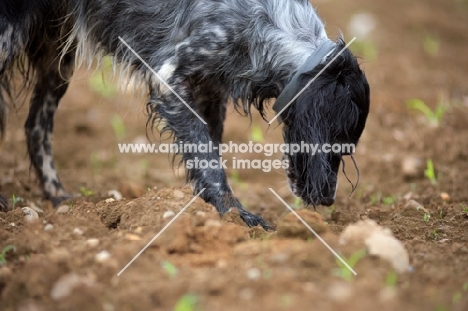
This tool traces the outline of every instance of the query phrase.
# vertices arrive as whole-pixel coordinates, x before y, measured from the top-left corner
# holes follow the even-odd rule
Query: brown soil
[[[351,187],[342,175],[336,204],[331,208],[319,207],[316,212],[303,210],[299,212],[333,249],[348,259],[362,249],[363,245],[341,245],[337,238],[345,227],[361,219],[369,218],[390,229],[409,251],[411,270],[396,277],[390,264],[374,256],[364,256],[354,267],[358,275],[349,279],[337,275],[338,263],[334,256],[298,222],[267,188],[273,188],[292,206],[294,199],[286,186],[284,172],[238,171],[227,170],[235,193],[248,208],[279,227],[273,232],[243,226],[235,212],[219,219],[213,207],[198,199],[119,276],[119,272],[170,220],[166,212],[178,213],[193,197],[190,189],[184,186],[183,170],[172,169],[167,155],[125,155],[118,152],[117,143],[145,139],[144,101],[130,94],[104,97],[90,89],[86,72],[78,72],[57,116],[55,150],[58,168],[63,182],[68,190],[79,193],[81,188],[92,191],[94,195],[74,200],[66,213],[57,214],[48,202],[42,200],[27,160],[22,127],[28,109],[19,107],[11,113],[7,138],[0,155],[0,192],[12,200],[13,195],[22,198],[11,212],[0,214],[0,250],[11,244],[16,248],[6,254],[7,265],[0,266],[0,310],[377,310],[468,310],[468,133],[468,76],[468,2],[461,0],[375,1],[367,0],[345,1],[315,1],[332,34],[342,29],[347,39],[354,36],[346,30],[351,16],[362,12],[373,14],[378,24],[367,40],[375,45],[379,54],[374,58],[361,61],[372,86],[372,111],[356,155],[360,171],[360,183],[355,193],[349,198]],[[246,142],[255,126],[264,129],[264,143],[281,142],[280,128],[268,127],[255,115],[252,124],[232,111],[228,117],[225,141]],[[405,102],[412,98],[421,98],[433,109],[441,95],[451,104],[438,127],[429,126],[424,116],[407,108]],[[21,208],[32,203],[43,209],[37,221],[27,223]],[[122,139],[115,136],[109,121],[116,115],[124,120],[126,132]],[[433,184],[424,174],[427,159],[432,159],[437,173],[437,183]],[[439,42],[438,55],[432,55],[423,49],[429,35]],[[107,191],[118,189],[128,199],[106,203]],[[413,165],[414,173],[402,169],[409,158],[418,165]],[[348,162],[347,171],[351,180],[358,178]],[[419,209],[407,202],[412,199],[424,206]]]

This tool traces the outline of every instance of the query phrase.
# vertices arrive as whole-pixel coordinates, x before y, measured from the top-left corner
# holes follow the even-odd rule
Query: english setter
[[[76,63],[86,62],[109,55],[131,75],[146,84],[148,92],[147,110],[149,114],[148,127],[163,119],[164,129],[173,133],[175,141],[195,144],[212,142],[217,145],[221,142],[227,105],[230,101],[248,116],[253,106],[264,118],[269,99],[277,99],[273,109],[282,115],[284,143],[357,143],[364,128],[369,110],[369,85],[355,58],[340,39],[333,41],[328,38],[323,24],[308,0],[22,0],[3,0],[0,9],[0,76],[3,96],[0,100],[0,135],[5,136],[7,105],[4,100],[10,94],[12,73],[18,67],[34,90],[25,127],[29,156],[46,198],[56,204],[71,196],[62,186],[53,164],[52,143],[54,115],[60,100],[66,91]],[[317,154],[297,153],[283,155],[289,166],[287,173],[291,190],[307,204],[328,205],[334,203],[338,170],[344,153]],[[270,227],[262,218],[247,211],[233,194],[223,169],[192,168],[187,170],[187,178],[196,193],[205,188],[201,196],[205,201],[214,205],[221,215],[236,207],[243,220],[250,226]],[[218,152],[205,153],[189,152],[181,154],[182,160],[219,160]],[[146,67],[142,59],[170,85],[180,99]],[[181,98],[206,121],[207,126],[183,104]],[[298,97],[293,97],[323,70],[316,80]],[[137,57],[124,43],[128,44],[141,58]],[[336,57],[324,71],[326,64]]]

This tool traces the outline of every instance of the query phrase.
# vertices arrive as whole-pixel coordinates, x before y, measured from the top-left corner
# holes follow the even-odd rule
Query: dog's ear
[[[369,109],[369,87],[366,77],[360,69],[356,60],[349,51],[345,50],[324,72],[317,76],[324,65],[299,76],[301,89],[306,86],[315,76],[314,81],[296,100],[285,112],[283,119],[286,126],[290,126],[308,128],[318,143],[327,143],[340,141],[347,142],[351,141],[357,142],[364,128]]]

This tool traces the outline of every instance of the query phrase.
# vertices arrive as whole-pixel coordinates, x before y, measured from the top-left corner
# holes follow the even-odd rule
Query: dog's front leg
[[[260,216],[254,215],[247,211],[233,193],[227,182],[226,174],[216,148],[210,148],[210,146],[217,146],[217,142],[213,143],[209,131],[209,126],[201,121],[194,112],[189,109],[180,99],[171,92],[153,92],[148,107],[150,115],[150,120],[162,120],[165,124],[163,131],[171,131],[174,135],[175,143],[185,150],[178,150],[187,169],[187,181],[192,184],[195,193],[205,189],[201,196],[205,201],[215,206],[221,216],[233,208],[237,208],[243,221],[250,226],[255,226],[259,225],[266,229],[271,228]],[[196,112],[192,94],[185,83],[178,83],[176,78],[171,83],[175,92]]]

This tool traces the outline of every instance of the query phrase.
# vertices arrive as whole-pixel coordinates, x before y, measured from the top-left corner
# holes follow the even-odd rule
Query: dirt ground
[[[278,228],[271,232],[244,226],[234,212],[220,220],[212,206],[198,199],[119,276],[119,272],[194,196],[185,184],[183,170],[171,169],[169,155],[141,155],[119,154],[118,142],[146,142],[144,99],[130,93],[94,91],[89,75],[83,71],[78,72],[59,110],[54,143],[56,162],[62,181],[68,190],[83,195],[57,213],[41,196],[27,159],[22,127],[27,111],[26,106],[11,110],[6,141],[0,153],[0,191],[16,208],[0,215],[0,251],[4,250],[6,263],[0,265],[0,310],[116,310],[376,310],[468,310],[468,61],[468,2],[463,0],[371,1],[322,0],[314,2],[331,35],[338,35],[341,28],[346,39],[359,37],[353,48],[361,59],[372,90],[371,113],[355,157],[360,171],[359,187],[349,198],[351,187],[342,175],[336,203],[330,208],[318,207],[317,212],[298,209],[302,216],[319,229],[323,239],[352,265],[358,276],[350,276],[321,242],[310,236],[300,223],[291,221],[291,214],[267,188],[272,188],[292,206],[296,204],[287,187],[285,173],[279,170],[267,173],[257,170],[227,170],[232,188],[248,209],[263,216]],[[362,219],[372,219],[392,232],[409,253],[410,270],[398,274],[386,260],[367,254],[353,261],[365,247],[362,243],[340,244],[339,235],[350,225]],[[281,142],[281,127],[268,127],[256,114],[252,122],[230,111],[224,141],[246,142],[261,131],[263,143]],[[443,104],[449,108],[435,126],[422,112],[408,108],[407,101],[417,98],[432,109]],[[42,210],[37,221],[28,222],[22,209],[27,206]],[[122,201],[106,202],[110,190],[118,190],[125,197]],[[435,181],[424,175],[429,159],[435,167]],[[348,160],[347,171],[351,180],[358,178]],[[357,13],[360,18],[360,27],[352,26]],[[424,208],[408,204],[411,199],[419,202]],[[255,155],[229,155],[243,158]]]

